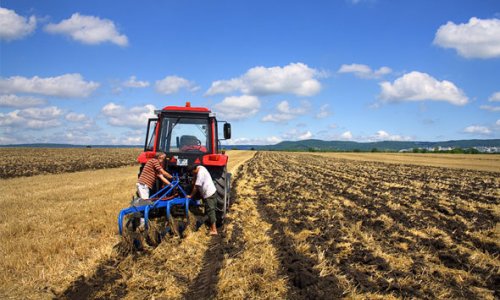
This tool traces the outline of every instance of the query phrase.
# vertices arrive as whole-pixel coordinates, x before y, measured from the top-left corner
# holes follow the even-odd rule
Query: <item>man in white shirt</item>
[[[187,198],[193,198],[199,190],[200,194],[204,201],[205,209],[205,213],[208,217],[210,224],[210,235],[216,235],[218,234],[216,226],[216,209],[217,205],[216,188],[214,184],[210,174],[207,169],[203,166],[199,165],[190,165],[187,170],[192,173],[195,177],[195,182],[191,193]]]

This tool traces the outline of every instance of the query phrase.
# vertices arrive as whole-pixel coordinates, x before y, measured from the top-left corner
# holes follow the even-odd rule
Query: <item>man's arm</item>
[[[173,178],[172,175],[167,172],[162,168],[160,171],[162,175],[169,179],[172,179]]]
[[[193,188],[191,194],[186,197],[188,198],[192,198],[196,195],[197,191],[197,189],[198,189],[196,185],[193,185]]]
[[[171,183],[161,174],[158,175],[158,176],[164,183],[168,185],[169,184]]]

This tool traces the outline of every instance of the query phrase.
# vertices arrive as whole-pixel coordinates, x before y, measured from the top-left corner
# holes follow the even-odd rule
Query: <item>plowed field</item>
[[[28,147],[24,148],[0,148],[0,179],[4,179],[16,177],[40,175],[43,174],[56,174],[81,171],[86,170],[93,170],[135,165],[137,158],[141,151],[141,148],[31,148]]]
[[[500,270],[499,256],[500,180],[497,173],[366,162],[301,155],[260,153],[244,167],[243,176],[251,178],[247,188],[255,190],[254,200],[263,219],[272,225],[270,233],[279,258],[282,274],[288,278],[288,292],[291,297],[316,298],[340,297],[344,295],[372,297],[383,296],[430,298],[499,298]]]
[[[119,240],[106,238],[106,243],[116,246],[108,254],[83,266],[65,265],[66,273],[74,274],[71,280],[56,272],[45,278],[34,278],[33,282],[42,286],[5,290],[0,294],[12,298],[32,298],[49,297],[79,299],[323,299],[353,298],[376,299],[430,298],[498,299],[500,282],[500,187],[499,170],[495,172],[379,162],[319,156],[302,153],[258,152],[250,159],[249,152],[236,152],[229,153],[233,175],[232,194],[233,203],[225,227],[217,238],[209,237],[204,227],[182,239],[171,238],[143,252],[128,254],[120,253]],[[72,244],[83,254],[88,237],[84,234],[77,237],[68,235]],[[115,215],[106,224],[106,231],[115,228]],[[114,174],[119,178],[132,175],[132,170],[123,175]],[[99,218],[98,208],[94,214]]]

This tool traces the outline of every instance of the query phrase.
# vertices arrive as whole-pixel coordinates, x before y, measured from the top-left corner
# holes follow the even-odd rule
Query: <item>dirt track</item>
[[[500,251],[498,231],[500,195],[500,181],[494,173],[335,159],[303,154],[260,153],[242,166],[233,184],[235,201],[223,235],[215,239],[208,237],[204,231],[196,232],[182,240],[170,239],[148,253],[111,258],[96,268],[92,276],[79,278],[58,295],[70,298],[131,298],[148,299],[155,297],[196,299],[215,298],[225,299],[244,298],[332,299],[344,297],[379,298],[497,298],[500,281]]]

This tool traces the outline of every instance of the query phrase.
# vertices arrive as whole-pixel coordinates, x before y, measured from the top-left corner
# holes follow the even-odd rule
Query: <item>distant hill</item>
[[[424,148],[432,149],[438,147],[462,148],[463,149],[477,147],[500,147],[500,139],[488,139],[482,140],[478,139],[466,140],[457,140],[433,142],[411,141],[391,141],[369,142],[337,141],[327,141],[315,139],[295,141],[284,141],[274,145],[223,145],[222,148],[228,149],[251,150],[251,149],[258,150],[295,151],[370,151],[374,149],[378,151],[399,151],[403,149]],[[43,143],[35,143],[32,144],[0,145],[0,147],[27,147],[50,148],[83,148],[87,147],[96,148],[143,148],[143,145],[81,145],[65,144]]]
[[[142,148],[145,146],[141,145],[81,145],[69,144],[47,143],[33,143],[31,144],[18,144],[0,145],[0,147],[10,147],[8,148],[17,147],[22,147],[43,148]]]
[[[268,145],[264,146],[260,145],[250,146],[231,146],[227,148],[234,148],[243,150],[253,148],[256,150],[277,150],[300,151],[308,151],[312,150],[321,151],[353,151],[357,150],[362,151],[370,151],[375,148],[379,151],[398,151],[404,149],[446,147],[457,148],[488,147],[500,147],[500,139],[478,140],[458,140],[434,142],[408,141],[391,141],[369,142],[337,141],[328,141],[313,139],[308,140],[294,141],[284,141],[274,145]]]

